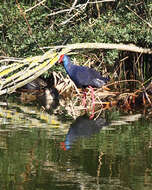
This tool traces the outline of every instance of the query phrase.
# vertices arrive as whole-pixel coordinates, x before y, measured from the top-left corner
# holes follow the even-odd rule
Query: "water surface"
[[[1,101],[0,110],[0,120],[1,124],[0,131],[0,189],[24,190],[56,190],[60,189],[64,190],[91,190],[89,189],[116,190],[120,189],[127,190],[145,190],[152,189],[152,128],[151,119],[147,119],[138,113],[132,115],[121,113],[117,110],[113,110],[108,112],[104,112],[101,116],[94,121],[90,121],[86,116],[82,116],[75,119],[75,120],[61,113],[55,113],[51,115],[47,113],[38,107],[33,105],[24,105],[17,103],[10,102],[7,104]]]

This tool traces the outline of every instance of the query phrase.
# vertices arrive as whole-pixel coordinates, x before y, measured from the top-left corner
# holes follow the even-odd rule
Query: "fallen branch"
[[[70,50],[81,49],[114,49],[124,51],[128,51],[135,52],[139,53],[152,54],[152,49],[149,48],[145,48],[139,47],[133,44],[122,44],[106,43],[78,43],[74,44],[70,44],[65,46],[66,45],[58,46],[51,46],[48,48],[56,48],[54,49],[62,48],[66,48]]]

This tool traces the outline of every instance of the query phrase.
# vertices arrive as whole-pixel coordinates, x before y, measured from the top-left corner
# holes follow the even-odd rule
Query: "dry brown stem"
[[[95,118],[99,117],[102,113],[103,111],[107,109],[111,109],[116,106],[118,106],[122,109],[126,111],[130,111],[134,109],[136,105],[136,107],[140,106],[141,109],[142,106],[151,106],[152,102],[151,96],[145,90],[145,88],[141,82],[137,80],[124,80],[120,81],[116,81],[116,82],[105,85],[112,88],[108,90],[105,90],[102,88],[94,89],[95,97]],[[56,87],[60,92],[61,96],[63,97],[61,105],[66,109],[67,113],[73,117],[77,117],[85,113],[86,111],[89,115],[90,114],[92,109],[92,97],[89,89],[86,89],[86,107],[82,107],[82,98],[83,94],[81,89],[77,89],[77,92],[73,84],[68,77],[64,78],[60,72],[60,77],[56,80],[58,81]],[[127,91],[129,90],[124,88],[122,93],[122,89],[117,89],[117,87],[115,88],[114,84],[117,83],[117,84],[121,83],[125,84],[129,82],[134,82],[138,84],[138,89],[133,89],[129,91]],[[144,99],[142,98],[143,96],[144,94]]]
[[[128,6],[125,7],[127,8],[132,12],[145,23],[151,28],[152,28],[152,25],[148,22],[145,20],[135,12]]]
[[[19,0],[16,0],[17,6],[20,11],[21,14],[25,20],[26,24],[27,24],[29,36],[30,35],[32,34],[32,30],[28,21],[26,17],[26,14],[21,7],[18,1]]]

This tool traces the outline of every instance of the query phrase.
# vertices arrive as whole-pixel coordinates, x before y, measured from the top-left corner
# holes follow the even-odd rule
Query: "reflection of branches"
[[[104,154],[101,150],[99,157],[98,158],[99,165],[98,163],[97,176],[97,185],[99,185],[99,179],[101,170],[102,162],[102,158]]]

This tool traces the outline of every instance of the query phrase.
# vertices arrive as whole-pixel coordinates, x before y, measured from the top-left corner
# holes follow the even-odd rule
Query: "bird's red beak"
[[[63,59],[64,55],[61,55],[58,61],[59,63],[63,62]]]

